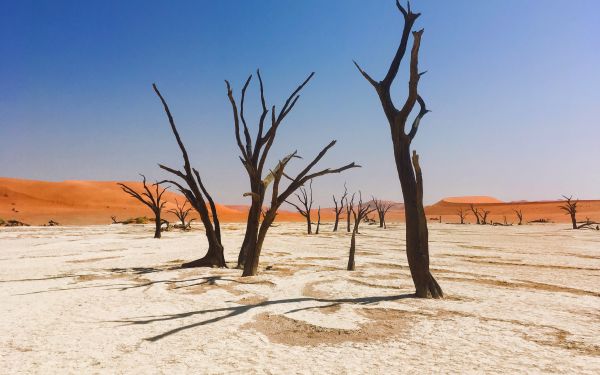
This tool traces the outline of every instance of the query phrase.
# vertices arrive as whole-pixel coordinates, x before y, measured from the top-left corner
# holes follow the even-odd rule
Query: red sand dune
[[[34,225],[40,225],[52,220],[68,225],[101,224],[111,223],[111,216],[115,216],[120,220],[134,217],[145,216],[152,217],[152,212],[145,206],[122,191],[115,181],[74,181],[50,182],[0,177],[0,218],[6,219],[14,219]],[[231,207],[217,204],[217,211],[222,222],[237,222],[246,220],[247,210],[244,206],[237,206]],[[175,200],[183,203],[184,197],[180,194],[169,191],[164,195],[168,203],[164,210],[175,208]],[[301,220],[298,214],[282,211],[278,217],[282,220]],[[124,182],[138,191],[142,192],[142,182]],[[175,215],[166,212],[163,216],[168,220],[175,221]]]
[[[0,219],[14,219],[34,225],[40,225],[52,220],[68,225],[106,224],[111,222],[110,216],[115,216],[120,220],[141,216],[152,216],[151,211],[139,202],[124,193],[115,181],[74,181],[50,182],[0,177]],[[508,222],[516,222],[516,216],[513,209],[523,210],[525,222],[542,218],[557,222],[569,222],[569,217],[559,209],[560,201],[518,202],[503,202],[491,197],[479,196],[445,198],[433,205],[426,207],[426,214],[430,219],[442,216],[442,222],[458,222],[456,211],[461,208],[467,211],[471,203],[476,206],[490,211],[490,220],[502,222],[505,215]],[[243,205],[216,205],[221,222],[245,222],[248,207]],[[583,220],[587,217],[600,222],[600,201],[596,200],[579,201],[579,219]],[[397,203],[388,213],[386,220],[390,222],[404,221],[403,204]],[[297,213],[280,209],[277,219],[281,221],[301,221],[305,220]],[[175,208],[175,199],[182,203],[184,199],[182,195],[168,191],[164,196],[168,202],[166,209]],[[322,208],[321,215],[322,221],[333,221],[334,213],[332,208]],[[139,182],[130,182],[129,185],[141,192],[142,184]],[[165,212],[164,216],[167,220],[176,221],[174,215]],[[313,221],[317,219],[316,209],[312,211]],[[473,215],[469,214],[467,221],[473,222]],[[375,211],[370,217],[377,219]]]

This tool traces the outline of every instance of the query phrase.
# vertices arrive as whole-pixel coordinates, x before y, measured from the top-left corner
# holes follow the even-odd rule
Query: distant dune
[[[146,207],[123,192],[115,181],[73,181],[51,182],[0,177],[0,219],[14,219],[34,225],[41,225],[53,220],[66,225],[106,224],[111,222],[110,216],[115,216],[120,220],[141,216],[153,217],[151,211]],[[511,202],[504,202],[489,196],[446,197],[433,205],[426,207],[426,215],[431,219],[441,216],[443,222],[458,222],[457,210],[461,208],[467,210],[471,204],[490,211],[490,220],[503,222],[505,215],[508,222],[516,222],[515,209],[522,209],[526,222],[542,218],[557,222],[568,222],[569,218],[558,207],[561,201]],[[244,222],[247,217],[248,206],[240,205],[216,205],[221,222]],[[578,217],[581,221],[587,217],[600,222],[600,200],[586,200],[579,203],[580,208]],[[396,203],[388,213],[386,220],[390,222],[404,221],[403,203]],[[277,221],[301,221],[305,220],[298,213],[280,209],[277,217]],[[180,203],[185,199],[182,195],[170,191],[165,194],[168,204],[166,209],[174,208],[176,198]],[[322,221],[332,221],[334,217],[333,208],[323,207],[321,213]],[[141,182],[125,182],[141,192],[142,186]],[[174,215],[166,212],[165,219],[175,221]],[[313,221],[317,220],[316,209],[313,209]],[[474,221],[471,213],[466,219],[470,222]],[[375,211],[370,217],[377,220]]]
[[[121,190],[116,181],[73,181],[51,182],[0,177],[0,218],[6,219],[14,219],[34,225],[40,225],[52,220],[68,225],[101,224],[111,223],[111,216],[115,216],[120,220],[132,217],[145,216],[152,217],[152,212],[141,203],[127,195]],[[247,210],[244,206],[228,206],[216,204],[221,222],[238,222],[246,220]],[[180,194],[168,191],[164,196],[168,202],[166,209],[174,208],[176,199],[180,202],[184,202],[184,197]],[[291,212],[281,211],[279,215],[279,220],[294,221],[303,219],[297,214]],[[142,190],[142,182],[124,182],[138,191]],[[175,216],[166,212],[165,219],[175,221]]]

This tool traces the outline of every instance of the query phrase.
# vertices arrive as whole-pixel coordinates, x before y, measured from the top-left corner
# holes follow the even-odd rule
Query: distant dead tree
[[[355,271],[355,255],[356,235],[358,232],[360,222],[370,213],[376,210],[376,208],[372,207],[370,203],[364,205],[362,199],[362,195],[359,190],[359,200],[356,208],[352,207],[352,214],[354,218],[354,227],[352,233],[351,242],[349,252],[349,258],[347,266],[347,271]]]
[[[319,234],[320,227],[321,223],[321,208],[319,205],[317,212],[317,224],[315,234]]]
[[[412,32],[414,41],[410,55],[410,70],[407,99],[400,109],[396,108],[391,96],[391,86],[398,73],[401,61],[407,49],[408,40],[415,22],[420,15],[411,11],[410,5],[405,9],[397,0],[396,5],[404,17],[404,27],[398,49],[383,80],[377,82],[354,61],[357,68],[363,76],[374,88],[379,98],[390,127],[395,160],[403,195],[406,225],[406,249],[409,266],[417,297],[425,298],[430,297],[439,298],[444,296],[441,288],[431,273],[429,267],[428,229],[422,199],[423,184],[421,170],[418,164],[418,155],[414,152],[411,160],[411,143],[417,133],[420,122],[428,111],[425,102],[418,92],[418,83],[424,72],[418,72],[418,61],[419,51],[423,30]],[[420,109],[413,121],[410,130],[406,132],[406,125],[410,115],[418,102]]]
[[[573,201],[572,196],[566,197],[568,196],[562,195],[565,200],[565,201],[559,208],[563,210],[568,214],[569,214],[572,222],[572,228],[574,229],[578,229],[577,226],[578,228],[576,217],[578,200]]]
[[[350,233],[351,229],[351,225],[352,211],[354,207],[354,203],[355,193],[353,193],[351,199],[346,198],[346,222],[347,232]]]
[[[379,200],[372,196],[372,201],[375,206],[379,220],[379,227],[382,228],[386,229],[387,228],[386,224],[385,217],[387,213],[394,205],[395,204],[391,202],[387,202],[380,200]]]
[[[307,234],[312,234],[312,230],[311,211],[313,202],[312,179],[309,184],[308,192],[305,187],[299,187],[300,194],[296,193],[295,194],[300,204],[298,205],[289,201],[285,202],[295,207],[298,212],[306,219],[307,225]]]
[[[183,171],[178,170],[159,164],[160,168],[173,174],[183,180],[183,184],[169,179],[164,181],[174,185],[182,192],[193,208],[197,211],[204,226],[208,244],[208,249],[205,256],[194,261],[182,264],[182,268],[201,267],[226,267],[224,255],[224,250],[221,239],[220,223],[218,217],[216,206],[211,196],[202,181],[200,174],[197,169],[192,168],[187,151],[183,143],[176,127],[175,122],[166,101],[163,97],[155,84],[153,84],[153,89],[161,101],[172,131],[175,137],[181,152],[184,164]],[[207,207],[207,200],[210,207],[210,214]]]
[[[181,223],[181,229],[186,230],[191,229],[191,222],[195,219],[191,218],[187,223],[186,220],[190,213],[192,207],[185,207],[190,202],[186,199],[182,205],[180,205],[176,198],[175,202],[177,208],[168,210],[168,212],[173,213],[178,219]]]
[[[465,222],[464,221],[468,214],[468,211],[465,211],[462,207],[457,210],[457,215],[459,216],[460,220],[460,224],[465,224]]]
[[[490,212],[489,210],[481,209],[480,214],[480,216],[481,224],[484,225],[488,224],[487,219]]]
[[[338,229],[338,227],[340,216],[345,207],[345,201],[347,198],[348,193],[347,190],[346,183],[344,183],[344,193],[340,196],[339,206],[337,201],[335,195],[333,195],[334,207],[335,219],[333,228],[333,232],[336,232]]]
[[[481,214],[478,208],[474,207],[474,205],[472,204],[470,204],[470,209],[471,211],[474,215],[476,219],[476,222],[477,224],[481,224],[480,215]]]
[[[154,238],[161,238],[161,227],[162,223],[161,218],[161,212],[167,202],[162,200],[162,197],[167,188],[160,190],[160,183],[156,183],[150,186],[156,187],[154,193],[146,183],[146,177],[142,174],[139,175],[143,177],[143,192],[139,193],[130,187],[122,183],[118,183],[118,184],[124,192],[141,202],[150,208],[154,214],[155,218],[155,231]]]
[[[326,168],[317,172],[310,172],[313,168],[335,144],[335,140],[331,142],[321,150],[317,156],[295,177],[288,176],[283,170],[293,158],[299,158],[297,151],[292,152],[279,161],[277,165],[263,178],[263,172],[268,154],[274,142],[278,128],[296,104],[299,98],[299,94],[315,73],[311,73],[290,95],[278,112],[273,104],[270,110],[270,126],[265,130],[265,122],[269,113],[266,103],[262,78],[257,69],[260,92],[260,101],[262,109],[258,123],[257,135],[253,141],[244,116],[244,110],[246,91],[253,75],[248,77],[242,89],[239,109],[228,81],[226,81],[227,93],[232,108],[236,141],[241,154],[240,159],[248,174],[251,191],[246,194],[252,198],[248,217],[245,237],[238,258],[238,267],[244,266],[243,276],[253,276],[257,274],[260,255],[265,237],[270,226],[275,218],[277,210],[297,189],[313,179],[328,174],[339,173],[348,169],[358,167],[354,162],[335,169]],[[260,214],[268,187],[272,182],[271,203],[261,224]],[[280,182],[283,176],[289,181],[288,186],[280,192]],[[243,140],[240,132],[243,125]]]
[[[523,219],[523,213],[521,209],[516,209],[512,210],[516,213],[518,220],[518,225],[522,225]]]

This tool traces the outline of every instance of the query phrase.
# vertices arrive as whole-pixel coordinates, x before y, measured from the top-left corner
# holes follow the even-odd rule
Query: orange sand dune
[[[447,197],[442,199],[443,202],[452,203],[465,203],[469,204],[494,203],[503,203],[502,201],[490,196],[461,196],[459,197]]]
[[[0,217],[6,220],[14,219],[34,225],[40,225],[52,220],[68,225],[105,224],[111,222],[111,216],[115,216],[120,220],[132,217],[145,216],[152,217],[152,212],[145,206],[122,191],[115,181],[72,181],[50,182],[0,177]],[[231,206],[217,205],[217,211],[222,222],[237,222],[246,220],[247,210],[244,206]],[[180,194],[169,191],[163,197],[169,202],[164,210],[175,208],[175,200],[183,203],[184,197]],[[297,214],[291,212],[281,211],[278,217],[280,220],[295,221],[303,219]],[[142,192],[142,182],[125,182],[138,192]],[[175,215],[166,212],[163,217],[171,221],[176,221]]]
[[[570,222],[570,217],[558,207],[564,203],[561,201],[534,201],[528,202],[521,201],[517,202],[473,203],[474,207],[490,211],[489,218],[495,222],[504,222],[505,216],[508,223],[515,223],[519,221],[514,210],[522,210],[524,217],[523,221],[526,222],[544,218],[553,222],[562,223]],[[429,218],[442,216],[442,222],[458,222],[459,220],[457,213],[458,210],[462,209],[470,212],[470,202],[468,197],[463,201],[452,201],[456,198],[444,199],[433,205],[426,207],[426,213]],[[600,221],[600,200],[581,200],[578,204],[578,208],[577,219],[582,221],[588,218],[595,221]],[[469,212],[466,222],[474,222],[474,215]]]

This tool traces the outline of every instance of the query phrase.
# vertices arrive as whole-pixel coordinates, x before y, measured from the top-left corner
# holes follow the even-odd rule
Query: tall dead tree
[[[370,213],[376,210],[376,208],[372,207],[370,203],[364,205],[362,201],[362,195],[359,190],[359,200],[356,208],[352,207],[352,214],[354,218],[354,227],[352,232],[351,241],[349,252],[349,257],[347,267],[347,271],[355,271],[355,259],[356,237],[358,230],[360,222]]]
[[[460,220],[460,224],[465,224],[464,220],[468,214],[467,210],[466,212],[462,207],[457,210],[457,215],[459,216]]]
[[[475,205],[471,204],[470,205],[470,209],[471,211],[474,215],[476,219],[476,224],[481,224],[481,220],[480,217],[481,213],[479,209],[473,206]]]
[[[578,227],[576,217],[578,200],[573,201],[572,196],[566,197],[568,196],[562,195],[565,200],[565,201],[559,208],[563,210],[568,214],[569,214],[572,222],[572,228],[574,229],[578,229]]]
[[[191,222],[195,219],[191,218],[187,223],[186,220],[190,213],[192,207],[186,207],[189,202],[187,198],[181,206],[176,198],[175,202],[177,208],[168,210],[168,212],[173,213],[178,219],[181,223],[181,229],[186,230],[191,229]]]
[[[315,166],[335,144],[335,140],[326,145],[311,162],[294,177],[290,177],[283,171],[292,159],[299,157],[296,150],[279,161],[275,167],[263,178],[263,174],[267,157],[275,139],[279,127],[298,101],[300,92],[314,75],[312,72],[291,94],[278,112],[273,104],[270,110],[270,125],[265,126],[269,112],[265,99],[263,82],[259,71],[257,70],[260,92],[260,100],[262,111],[258,122],[256,138],[252,139],[244,115],[244,107],[247,88],[251,81],[251,74],[242,88],[239,110],[228,80],[226,81],[228,97],[232,108],[236,141],[241,154],[240,159],[248,174],[251,191],[246,194],[252,198],[248,216],[246,232],[238,259],[238,266],[244,266],[243,276],[253,276],[257,274],[260,255],[265,237],[270,226],[274,220],[278,209],[296,190],[313,179],[328,174],[339,173],[351,168],[358,167],[354,162],[335,169],[326,168],[317,172],[310,172]],[[260,223],[260,215],[268,187],[272,184],[270,206],[264,215],[264,219]],[[286,188],[280,187],[282,176],[290,181]],[[243,125],[243,140],[240,132]]]
[[[146,177],[141,173],[144,192],[139,193],[130,187],[122,183],[118,183],[118,184],[124,192],[141,202],[150,208],[154,214],[155,218],[155,231],[154,238],[161,238],[161,227],[162,223],[161,216],[161,212],[167,202],[162,200],[162,197],[167,188],[160,190],[158,182],[152,185],[155,189],[154,193],[146,183]]]
[[[518,225],[522,225],[523,219],[523,213],[521,209],[516,209],[512,210],[516,213],[518,220]]]
[[[338,206],[338,202],[336,199],[335,195],[333,195],[334,207],[335,219],[333,228],[333,232],[336,232],[338,229],[339,221],[341,214],[345,207],[345,201],[347,198],[348,193],[347,190],[346,184],[344,182],[344,193],[342,194]]]
[[[394,203],[382,201],[383,200],[379,200],[372,196],[372,200],[377,212],[378,217],[379,221],[379,227],[382,228],[386,229],[387,228],[386,224],[385,217],[387,213],[394,205]]]
[[[404,16],[404,25],[400,42],[398,49],[383,80],[377,82],[354,61],[357,68],[363,76],[374,88],[379,98],[390,127],[396,166],[403,193],[406,225],[406,249],[409,266],[417,297],[425,298],[430,297],[439,298],[444,296],[441,288],[431,273],[429,267],[429,255],[427,223],[422,202],[422,178],[420,178],[420,169],[413,163],[418,161],[418,157],[415,153],[411,160],[411,143],[417,133],[420,122],[428,111],[425,102],[418,92],[418,84],[422,74],[418,69],[418,63],[419,51],[423,29],[412,32],[413,38],[413,44],[410,56],[410,73],[408,87],[408,96],[400,110],[395,106],[391,96],[391,86],[398,73],[401,62],[407,49],[408,41],[413,26],[420,14],[411,12],[410,4],[406,9],[396,0],[397,7]],[[420,108],[412,123],[410,130],[406,131],[406,126],[410,115],[418,102]]]
[[[161,101],[172,131],[175,137],[181,152],[184,164],[183,171],[178,170],[159,164],[160,168],[171,173],[184,181],[181,183],[171,180],[163,181],[174,185],[184,194],[186,198],[198,213],[205,229],[205,233],[208,243],[208,249],[205,256],[194,261],[182,264],[182,268],[199,267],[226,267],[224,255],[224,249],[221,240],[220,222],[219,221],[215,203],[202,181],[200,174],[197,169],[192,168],[187,151],[182,141],[175,124],[173,117],[166,101],[163,97],[155,84],[153,84],[153,89]],[[210,207],[210,214],[207,207],[207,200]]]
[[[285,202],[295,207],[298,212],[304,217],[307,223],[307,234],[312,234],[312,230],[311,211],[313,202],[312,185],[312,179],[309,184],[308,192],[305,187],[299,187],[300,194],[296,193],[295,194],[300,204],[298,205],[289,201]]]

